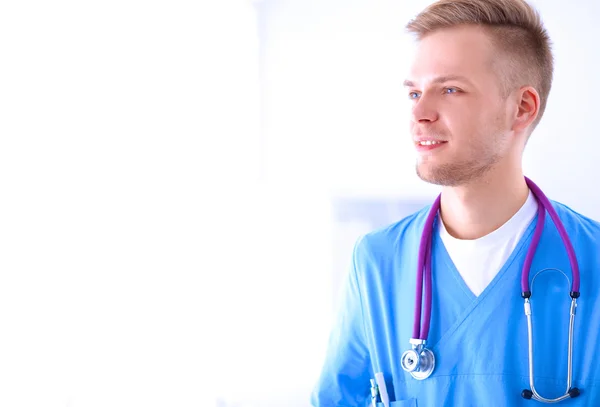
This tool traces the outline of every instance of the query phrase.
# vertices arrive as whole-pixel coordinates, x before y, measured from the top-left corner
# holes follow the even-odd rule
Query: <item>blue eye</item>
[[[456,93],[459,91],[455,88],[445,88],[444,91],[444,93],[449,94]]]
[[[409,95],[409,99],[414,99],[418,98],[418,92],[410,92]]]

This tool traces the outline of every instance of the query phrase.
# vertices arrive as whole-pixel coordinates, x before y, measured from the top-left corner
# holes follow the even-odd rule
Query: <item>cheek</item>
[[[481,118],[481,109],[477,106],[470,104],[464,104],[452,106],[448,113],[447,126],[453,137],[459,140],[469,140],[476,136],[483,123],[486,121]]]
[[[504,111],[500,111],[500,109],[489,101],[478,99],[472,99],[469,103],[453,106],[451,127],[453,131],[462,139],[471,139],[475,142],[481,139],[485,139],[489,133],[496,133],[499,127],[504,126],[506,119]]]
[[[454,106],[448,117],[446,125],[447,129],[455,142],[453,146],[454,154],[457,159],[485,155],[488,150],[497,144],[492,140],[497,132],[498,126],[497,122],[498,117],[493,115],[491,111],[483,106],[472,103],[459,106]]]

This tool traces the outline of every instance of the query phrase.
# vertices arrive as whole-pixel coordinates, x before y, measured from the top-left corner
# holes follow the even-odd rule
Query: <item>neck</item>
[[[509,175],[505,172],[494,174],[493,171],[468,184],[454,187],[444,187],[442,191],[440,213],[441,218],[449,234],[458,239],[476,239],[484,236],[496,230],[510,219],[524,204],[528,197],[529,191],[522,172],[520,168]]]

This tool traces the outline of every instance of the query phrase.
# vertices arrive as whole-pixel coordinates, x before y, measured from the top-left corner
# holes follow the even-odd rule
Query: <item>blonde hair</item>
[[[499,71],[502,89],[505,97],[513,90],[526,85],[532,86],[538,91],[540,98],[539,112],[532,129],[538,124],[544,112],[551,87],[553,74],[553,58],[550,39],[539,14],[535,9],[523,0],[440,0],[425,9],[407,24],[406,28],[408,32],[415,34],[418,40],[437,30],[462,25],[477,25],[483,27],[490,35],[492,42],[505,56],[500,64],[502,67]]]

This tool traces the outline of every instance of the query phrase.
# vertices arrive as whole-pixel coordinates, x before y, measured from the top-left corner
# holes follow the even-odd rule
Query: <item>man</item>
[[[344,288],[339,316],[332,331],[323,370],[311,398],[316,407],[363,406],[385,400],[386,389],[392,406],[527,406],[564,396],[566,406],[600,406],[600,269],[600,224],[580,215],[560,203],[545,201],[539,190],[523,176],[522,155],[526,142],[542,117],[552,82],[553,62],[549,38],[537,13],[523,0],[442,0],[425,9],[406,28],[417,37],[417,53],[405,85],[412,104],[411,132],[418,154],[417,171],[422,180],[442,186],[438,209],[436,204],[385,228],[363,236],[355,245],[352,266]],[[569,352],[570,312],[578,306],[573,330],[572,383],[569,378]],[[571,258],[551,213],[556,213],[572,244],[575,255]],[[430,247],[421,244],[422,234],[430,229]],[[533,310],[532,327],[528,326],[524,306]],[[533,357],[530,371],[529,328],[531,328]],[[430,329],[423,339],[430,301]],[[421,249],[430,263],[431,274],[419,254]],[[424,349],[434,354],[435,366],[427,360]],[[427,294],[428,277],[431,281],[431,295]],[[424,278],[426,295],[421,299]],[[370,382],[381,372],[374,386]]]

